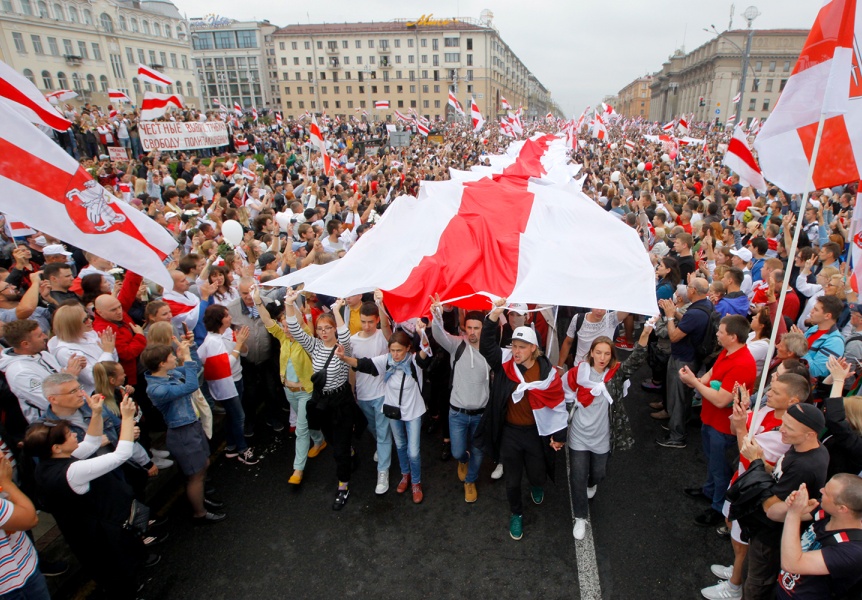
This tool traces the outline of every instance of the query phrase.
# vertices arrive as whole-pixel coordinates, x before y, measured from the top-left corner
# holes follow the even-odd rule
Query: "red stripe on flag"
[[[134,239],[147,247],[162,260],[168,256],[156,247],[150,244],[128,217],[121,223],[114,223],[109,230],[103,232],[95,230],[95,225],[88,220],[86,208],[66,196],[74,187],[83,191],[85,182],[93,180],[80,166],[75,173],[71,174],[13,144],[7,140],[0,137],[0,176],[11,180],[51,199],[63,206],[71,219],[82,232],[88,234],[97,234],[118,231]],[[22,178],[21,173],[39,173],[38,181],[27,177]]]
[[[398,322],[427,312],[430,294],[437,293],[442,298],[453,298],[484,291],[506,297],[514,288],[517,278],[520,235],[525,229],[531,212],[534,195],[528,191],[526,179],[506,177],[496,181],[489,179],[465,183],[459,210],[443,231],[435,254],[423,258],[401,285],[385,293],[386,304]],[[486,297],[476,296],[458,302],[458,306],[468,309],[487,309],[490,303]]]
[[[40,106],[25,94],[5,80],[0,77],[0,96],[7,98],[11,101],[22,105],[33,111],[45,124],[58,131],[67,131],[72,123],[59,114],[55,112],[49,111]]]
[[[736,138],[731,138],[727,151],[740,159],[755,172],[759,173],[761,172],[759,167],[754,159],[750,149],[740,140]]]
[[[204,378],[208,381],[215,381],[230,378],[232,375],[229,356],[226,352],[221,354],[209,357],[204,360]]]
[[[856,0],[832,0],[822,6],[814,23],[801,53],[793,70],[793,75],[827,61],[833,59],[836,47],[854,48],[854,32],[853,27],[855,20]]]

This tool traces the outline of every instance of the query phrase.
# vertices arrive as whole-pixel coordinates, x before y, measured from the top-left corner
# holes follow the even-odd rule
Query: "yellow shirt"
[[[313,389],[311,378],[313,372],[313,368],[311,358],[298,342],[288,338],[278,323],[275,323],[266,329],[270,333],[280,342],[280,378],[283,385],[288,361],[291,361],[296,372],[303,390],[310,393]]]
[[[348,322],[347,324],[351,335],[355,334],[361,331],[360,308],[350,309]]]

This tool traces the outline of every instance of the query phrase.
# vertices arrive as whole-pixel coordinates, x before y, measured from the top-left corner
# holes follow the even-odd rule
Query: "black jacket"
[[[502,352],[500,345],[500,330],[499,323],[486,318],[484,322],[480,340],[480,351],[493,372],[493,381],[488,403],[476,433],[476,445],[491,455],[495,462],[499,462],[501,440],[506,420],[507,404],[518,384],[508,378],[503,369]],[[564,428],[550,436],[543,436],[543,445],[546,451],[545,456],[549,476],[553,481],[555,452],[550,446],[550,439],[559,442],[565,442],[567,430]],[[545,379],[554,367],[543,354],[538,359],[541,379]],[[524,368],[517,366],[524,372]]]

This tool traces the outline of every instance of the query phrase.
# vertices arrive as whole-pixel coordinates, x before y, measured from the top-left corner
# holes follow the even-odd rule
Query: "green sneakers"
[[[522,519],[523,519],[522,515],[517,515],[513,514],[510,518],[510,525],[509,529],[510,537],[515,540],[520,540],[523,536]]]
[[[542,504],[544,497],[544,492],[543,488],[539,487],[531,486],[531,497],[534,504],[538,505]]]

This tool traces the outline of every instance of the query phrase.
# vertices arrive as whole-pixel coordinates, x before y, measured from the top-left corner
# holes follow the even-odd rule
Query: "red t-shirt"
[[[800,312],[800,300],[794,289],[788,288],[782,312],[782,315],[788,317],[795,324]]]
[[[712,380],[717,380],[721,382],[721,389],[732,393],[736,383],[746,386],[749,391],[754,389],[756,378],[756,362],[747,347],[744,346],[728,356],[726,350],[721,351],[712,369]],[[704,398],[701,411],[701,419],[703,423],[722,433],[731,434],[729,418],[732,414],[732,406],[719,408]]]

